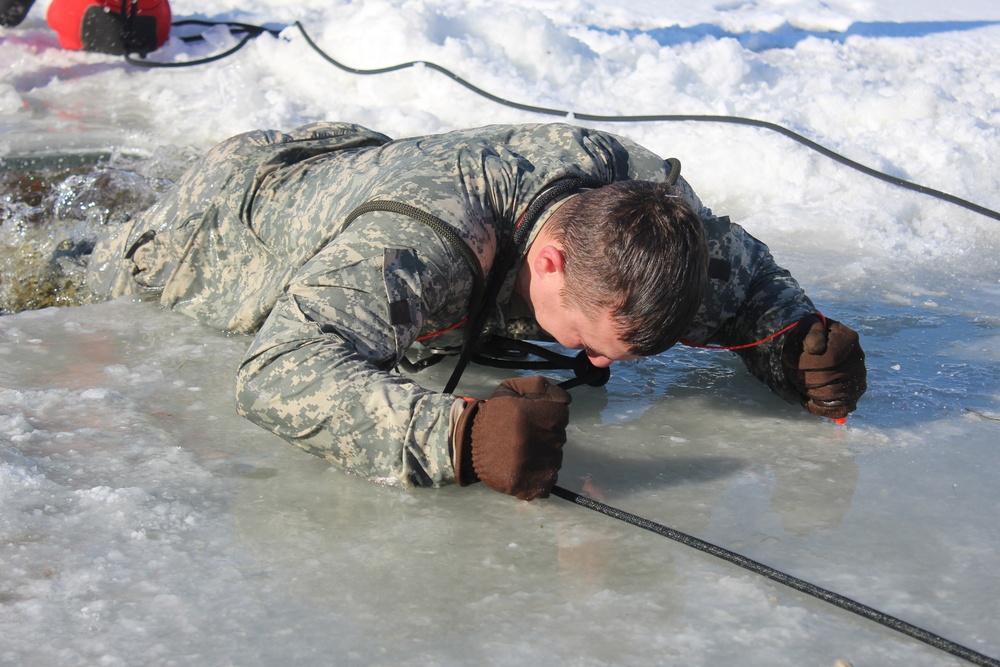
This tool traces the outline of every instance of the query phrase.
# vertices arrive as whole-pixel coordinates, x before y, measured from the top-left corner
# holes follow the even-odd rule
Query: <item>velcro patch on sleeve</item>
[[[390,323],[394,326],[398,326],[407,325],[412,323],[408,301],[402,300],[389,303],[389,311]]]

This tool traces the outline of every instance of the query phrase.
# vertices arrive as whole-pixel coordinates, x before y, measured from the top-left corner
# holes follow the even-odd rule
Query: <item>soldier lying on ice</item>
[[[732,346],[751,372],[778,394],[820,416],[843,418],[866,390],[864,356],[855,331],[822,315],[762,243],[703,206],[678,171],[679,165],[616,135],[560,124],[491,127],[395,141],[352,123],[315,123],[287,133],[260,130],[232,138],[215,147],[180,179],[165,200],[99,242],[90,261],[87,282],[99,299],[156,290],[162,304],[218,328],[257,335],[237,372],[237,406],[241,414],[305,450],[370,479],[419,486],[479,482],[526,500],[546,496],[557,478],[569,415],[569,394],[539,375],[505,380],[489,400],[427,390],[396,371],[439,353],[471,353],[493,339],[553,341],[575,350],[591,369],[661,352],[678,342]]]

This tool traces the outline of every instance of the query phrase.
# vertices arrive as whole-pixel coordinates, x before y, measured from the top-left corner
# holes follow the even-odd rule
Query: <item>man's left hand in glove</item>
[[[816,314],[805,317],[788,335],[783,352],[783,361],[788,378],[800,393],[803,405],[810,413],[836,420],[846,418],[847,414],[856,409],[858,401],[867,389],[865,358],[857,332],[839,322]]]

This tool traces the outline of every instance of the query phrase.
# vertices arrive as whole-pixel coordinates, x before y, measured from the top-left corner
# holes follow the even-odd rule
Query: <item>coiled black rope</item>
[[[980,653],[849,598],[792,576],[729,550],[676,530],[621,510],[555,485],[551,490],[551,494],[576,504],[676,541],[709,554],[796,590],[812,596],[875,622],[977,665],[985,667],[1000,667],[1000,661]]]

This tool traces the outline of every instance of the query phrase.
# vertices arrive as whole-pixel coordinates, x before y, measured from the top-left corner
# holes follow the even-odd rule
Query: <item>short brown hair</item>
[[[622,181],[581,193],[563,204],[551,220],[553,237],[562,244],[565,254],[565,284],[563,299],[585,310],[610,308],[622,340],[630,346],[631,353],[640,356],[656,354],[673,346],[688,330],[703,300],[707,281],[707,244],[700,218],[671,184],[643,181]]]

